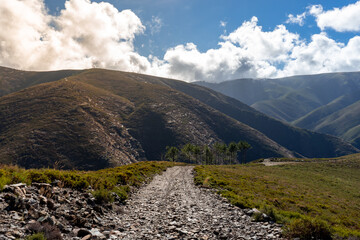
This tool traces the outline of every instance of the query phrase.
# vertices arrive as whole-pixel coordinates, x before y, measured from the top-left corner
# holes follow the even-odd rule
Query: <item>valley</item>
[[[351,143],[356,147],[359,147],[359,110],[360,72],[347,72],[345,73],[331,73],[312,75],[297,76],[275,79],[241,79],[222,82],[217,84],[204,82],[197,82],[197,84],[207,87],[243,102],[249,105],[257,110],[274,118],[288,123],[294,126],[307,129],[321,133],[337,136]]]

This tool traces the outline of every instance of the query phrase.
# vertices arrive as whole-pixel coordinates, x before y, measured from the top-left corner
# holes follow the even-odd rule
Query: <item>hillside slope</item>
[[[43,83],[56,81],[69,76],[80,73],[83,70],[68,70],[54,71],[42,72],[28,71],[24,71],[3,67],[0,66],[0,97],[10,93],[18,91],[26,88],[32,86]]]
[[[360,99],[360,91],[354,91],[354,92],[340,97],[336,99],[328,104],[318,108],[301,118],[293,122],[293,124],[299,127],[310,129],[320,132],[334,135],[342,138],[352,143],[354,146],[359,147],[360,145]]]
[[[139,140],[143,147],[147,158],[151,160],[160,158],[164,150],[167,145],[176,145],[180,146],[188,142],[200,145],[205,144],[210,144],[220,141],[226,142],[244,140],[249,142],[256,151],[249,151],[249,159],[255,159],[261,156],[270,154],[283,155],[291,155],[291,152],[270,139],[260,132],[248,126],[225,115],[211,107],[194,98],[164,84],[158,78],[145,75],[115,71],[101,70],[96,69],[87,71],[71,78],[77,81],[81,81],[106,90],[118,95],[126,98],[135,104],[135,108],[134,113],[130,114],[125,124],[129,129],[130,133]]]
[[[83,83],[64,80],[55,82],[39,85],[0,98],[0,155],[1,163],[16,164],[27,168],[48,167],[62,167],[66,169],[85,169],[90,170],[121,165],[137,161],[142,158],[144,154],[138,141],[132,137],[121,123],[123,120],[122,116],[129,114],[134,108],[133,104],[122,98]]]
[[[278,79],[242,79],[224,82],[217,84],[198,82],[199,85],[205,86],[242,101],[250,105],[261,112],[283,121],[288,122],[295,126],[326,134],[334,135],[352,143],[355,147],[360,147],[360,119],[356,102],[360,100],[360,72],[350,72],[348,73],[335,73],[290,77]]]
[[[163,83],[168,85],[193,97],[227,115],[235,119],[256,129],[286,148],[297,153],[302,156],[309,157],[321,157],[340,156],[347,152],[358,151],[349,144],[335,137],[318,133],[295,127],[267,116],[244,104],[239,101],[204,87],[193,84],[188,84],[181,81],[178,81],[162,79]]]
[[[337,98],[350,93],[360,90],[360,72],[349,72],[347,73],[334,73],[311,75],[296,76],[276,79],[241,79],[222,82],[217,84],[202,82],[197,82],[197,84],[207,87],[239,100],[266,114],[281,120],[289,122],[295,121],[319,107],[326,105]]]
[[[196,144],[211,144],[218,141],[226,142],[244,140],[249,142],[254,148],[248,152],[248,159],[253,160],[261,157],[280,156],[293,156],[293,153],[258,131],[246,125],[183,93],[163,84],[154,84],[149,81],[155,77],[128,73],[96,69],[92,69],[52,82],[38,85],[4,96],[0,98],[0,158],[2,163],[14,163],[26,167],[49,167],[60,166],[66,168],[95,169],[120,165],[145,159],[152,160],[158,160],[163,156],[166,145],[175,145],[180,146],[189,142]]]

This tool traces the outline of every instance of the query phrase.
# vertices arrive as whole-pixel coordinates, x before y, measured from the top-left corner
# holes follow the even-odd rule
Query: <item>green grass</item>
[[[254,164],[230,166],[199,166],[195,167],[196,174],[195,183],[215,188],[233,204],[243,208],[249,208],[256,207],[269,214],[278,222],[291,226],[292,221],[309,218],[313,223],[321,222],[329,226],[333,234],[342,237],[355,236],[360,238],[360,155],[350,155],[331,162],[315,162],[267,167],[260,164]]]
[[[62,186],[80,190],[88,188],[90,185],[94,190],[93,194],[99,202],[113,201],[112,200],[111,192],[116,193],[122,201],[126,200],[131,187],[138,187],[143,183],[149,181],[153,176],[162,172],[168,167],[173,166],[179,163],[161,162],[140,162],[136,163],[114,168],[110,168],[96,171],[75,171],[77,170],[68,171],[49,169],[31,169],[27,170],[14,166],[2,166],[0,169],[0,189],[1,191],[6,184],[13,184],[22,182],[30,185],[33,182],[50,183],[60,179]]]
[[[35,233],[37,234],[33,234],[25,238],[27,240],[46,240],[46,238],[45,238],[43,233]]]

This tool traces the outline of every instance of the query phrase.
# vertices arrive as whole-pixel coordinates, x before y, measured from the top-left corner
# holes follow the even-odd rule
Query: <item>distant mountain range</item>
[[[61,167],[67,169],[97,169],[116,166],[142,160],[161,160],[167,145],[181,146],[187,143],[200,144],[212,144],[219,141],[227,143],[242,140],[249,142],[253,148],[248,151],[248,160],[253,160],[258,158],[303,156],[308,157],[330,157],[359,152],[357,148],[335,137],[297,128],[267,116],[239,101],[204,87],[180,81],[139,74],[99,69],[73,71],[29,72],[0,67],[0,163],[15,164],[28,168],[47,167]]]
[[[198,85],[207,87],[239,100],[247,104],[261,112],[280,120],[287,122],[295,126],[315,131],[340,137],[359,148],[360,146],[360,72],[350,72],[348,73],[335,73],[312,75],[297,76],[277,79],[242,79],[222,82],[217,84],[204,82],[197,82]]]

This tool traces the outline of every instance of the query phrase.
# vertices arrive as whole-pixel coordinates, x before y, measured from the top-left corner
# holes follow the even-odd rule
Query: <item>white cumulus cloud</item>
[[[289,59],[289,55],[293,48],[299,41],[299,36],[290,32],[282,25],[277,26],[273,31],[263,31],[261,26],[258,26],[258,19],[254,16],[250,21],[246,21],[238,28],[233,32],[225,36],[221,36],[221,41],[218,48],[214,49],[210,49],[205,52],[200,52],[194,43],[188,43],[184,45],[179,45],[173,48],[168,49],[163,59],[157,63],[154,74],[173,77],[189,81],[197,81],[202,80],[215,82],[227,79],[247,77],[275,77],[277,74],[277,64],[285,62]]]
[[[339,43],[329,37],[324,33],[323,33],[313,35],[310,43],[306,44],[300,44],[294,48],[291,54],[291,59],[286,64],[283,70],[278,71],[279,76],[284,76],[306,74],[310,74],[331,72],[352,71],[359,71],[360,57],[360,37],[356,36],[350,39],[347,44]]]
[[[98,3],[87,0],[67,0],[64,8],[57,17],[48,14],[42,0],[3,0],[0,6],[0,64],[24,69],[37,70],[42,70],[68,68],[79,68],[102,67],[134,71],[145,71],[149,65],[148,60],[134,51],[133,42],[136,35],[142,33],[145,28],[138,17],[131,10],[118,11],[113,5],[103,2]]]
[[[301,14],[299,14],[295,16],[293,14],[289,14],[286,23],[299,24],[297,25],[303,26],[304,24],[304,23],[306,16],[306,12],[305,12]]]
[[[153,35],[160,32],[160,31],[163,26],[163,21],[160,17],[156,16],[152,16],[151,22],[150,22],[147,24],[149,27],[151,35]]]
[[[345,6],[341,8],[335,8],[331,10],[324,11],[322,5],[315,5],[311,7],[309,12],[316,17],[316,21],[319,28],[322,30],[329,28],[333,29],[339,32],[354,31],[360,31],[360,1],[357,1],[356,3]]]
[[[220,21],[220,27],[224,27],[225,28],[227,24],[228,23],[224,21]]]
[[[52,70],[70,68],[85,68],[98,67],[143,73],[189,81],[197,81],[201,80],[214,82],[247,77],[256,78],[279,77],[300,74],[307,74],[340,71],[360,71],[360,36],[353,37],[346,43],[338,42],[328,36],[323,32],[313,35],[309,41],[304,40],[297,34],[290,32],[283,24],[269,30],[264,30],[256,17],[242,23],[239,27],[229,34],[225,32],[220,36],[218,47],[202,51],[192,42],[181,44],[167,49],[162,58],[151,56],[145,57],[136,52],[134,46],[134,41],[137,35],[144,34],[145,28],[140,19],[130,10],[120,11],[110,4],[105,2],[92,2],[88,0],[66,0],[64,9],[56,16],[49,14],[46,9],[43,0],[1,0],[0,9],[0,65],[28,70]],[[311,6],[306,14],[314,15],[322,29],[330,26],[336,29],[324,16],[336,11],[343,12],[356,7],[360,3],[356,3],[337,10],[324,11],[321,5]],[[146,24],[152,33],[157,33],[163,25],[163,20],[157,17],[152,17],[151,24]],[[299,25],[306,15],[292,16]],[[351,29],[356,29],[354,23]],[[353,16],[355,23],[357,18]],[[346,12],[351,16],[351,12]]]

